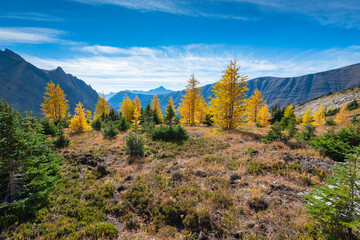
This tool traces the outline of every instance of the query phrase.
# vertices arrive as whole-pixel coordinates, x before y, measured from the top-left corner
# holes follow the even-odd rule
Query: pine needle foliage
[[[360,239],[360,155],[360,148],[357,147],[354,154],[348,155],[345,163],[338,163],[338,167],[334,169],[334,174],[326,179],[324,184],[320,186],[314,187],[313,192],[307,196],[307,211],[310,215],[311,219],[320,224],[322,232],[327,235],[329,239]]]
[[[41,127],[36,120],[30,117],[24,118],[9,105],[5,100],[0,103],[0,231],[5,227],[15,222],[34,216],[35,212],[46,204],[48,194],[54,187],[57,181],[59,175],[61,160],[51,149],[51,141],[46,141],[47,137],[39,132]]]

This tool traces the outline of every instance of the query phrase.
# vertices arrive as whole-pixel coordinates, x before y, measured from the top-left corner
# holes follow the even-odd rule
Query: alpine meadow
[[[357,40],[360,36],[359,1],[322,0],[306,1],[235,0],[223,1],[158,0],[138,1],[116,0],[91,0],[27,1],[2,2],[0,16],[0,239],[94,239],[194,240],[269,239],[360,240],[360,46]]]

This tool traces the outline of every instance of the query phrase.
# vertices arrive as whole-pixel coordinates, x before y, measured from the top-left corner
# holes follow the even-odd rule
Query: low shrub
[[[302,142],[310,141],[312,139],[316,136],[316,126],[315,126],[311,124],[307,124],[302,132],[298,133],[295,138],[296,138],[297,141]]]
[[[353,110],[357,109],[358,107],[359,109],[359,105],[358,102],[354,99],[353,101],[347,104],[346,109],[350,111]]]
[[[334,108],[336,109],[331,109],[326,112],[325,115],[326,116],[333,116],[337,114],[340,110],[340,108]]]
[[[59,128],[54,124],[56,123],[52,122],[47,118],[42,118],[40,122],[42,126],[42,133],[46,135],[49,135],[53,137],[57,136],[59,133]]]
[[[325,126],[335,126],[338,124],[333,120],[335,119],[327,119],[325,123]]]
[[[103,135],[106,138],[115,138],[119,133],[119,132],[115,126],[111,124],[110,125],[104,128]]]
[[[188,133],[182,126],[178,125],[176,126],[171,127],[161,126],[156,128],[151,132],[151,136],[152,140],[157,141],[155,140],[170,141],[183,141],[188,139],[189,137]]]
[[[102,122],[101,118],[98,118],[92,122],[91,125],[91,126],[94,130],[99,131],[102,129]]]
[[[288,140],[288,138],[284,136],[282,132],[284,128],[283,127],[279,122],[275,122],[271,127],[271,129],[269,130],[265,139],[262,139],[262,142],[269,143],[274,141],[278,141],[287,142]]]
[[[310,142],[308,144],[313,147],[318,149],[321,153],[331,158],[336,161],[344,161],[346,155],[354,151],[355,147],[359,146],[360,142],[360,133],[359,129],[355,126],[347,126],[349,127],[342,128],[339,132],[335,133],[335,132],[331,130],[326,132],[322,136],[316,137]]]
[[[125,132],[130,129],[131,125],[125,118],[123,118],[119,121],[117,121],[116,126],[119,131],[124,132]]]
[[[144,156],[144,141],[143,137],[137,135],[131,132],[130,132],[128,136],[126,138],[126,148],[125,146],[126,153],[130,155],[131,156],[140,156],[140,157]]]
[[[54,144],[56,148],[64,148],[70,145],[70,139],[63,134],[60,135],[60,136],[53,141],[53,145]]]

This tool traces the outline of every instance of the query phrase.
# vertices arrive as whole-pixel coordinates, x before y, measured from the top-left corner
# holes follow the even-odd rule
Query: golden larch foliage
[[[258,122],[258,116],[260,108],[263,107],[266,102],[263,98],[260,91],[257,89],[256,89],[251,97],[246,100],[246,112],[247,120],[254,123],[257,122]]]
[[[346,110],[346,106],[343,106],[340,110],[336,115],[335,120],[334,120],[337,124],[342,125],[346,120],[348,118],[347,115],[348,110]]]
[[[321,126],[325,125],[326,120],[325,119],[325,111],[324,107],[320,106],[314,114],[313,119],[314,120],[313,125],[317,126]]]
[[[196,111],[196,121],[200,123],[204,122],[205,120],[206,114],[208,111],[208,105],[203,96],[201,96],[199,103],[198,111]]]
[[[302,124],[305,125],[309,124],[311,122],[312,118],[311,113],[309,109],[307,109],[305,113],[302,117]]]
[[[246,82],[247,76],[240,75],[236,60],[232,60],[227,68],[223,72],[222,79],[216,83],[213,87],[214,98],[211,98],[210,104],[214,116],[213,118],[216,124],[227,130],[236,128],[243,122],[244,118],[244,113],[246,109],[245,104],[246,93],[248,90],[246,86]]]
[[[133,120],[134,116],[135,105],[133,101],[131,101],[127,94],[124,97],[123,101],[120,107],[121,108],[122,116],[129,122],[131,122]]]
[[[52,121],[59,120],[65,118],[69,109],[68,100],[65,100],[66,96],[63,91],[58,84],[55,88],[55,84],[51,81],[51,82],[47,84],[46,90],[44,98],[44,103],[41,104],[42,110],[44,115]]]
[[[200,83],[199,82],[194,76],[194,74],[193,73],[188,81],[188,83],[186,89],[186,93],[181,100],[181,102],[179,105],[179,109],[178,109],[181,116],[181,122],[187,124],[194,125],[199,120],[195,117],[200,109],[200,103],[202,96],[200,92],[201,88],[196,86]]]
[[[79,102],[76,106],[75,111],[75,113],[72,119],[71,118],[71,123],[69,126],[72,131],[76,133],[81,133],[91,129],[91,128],[87,122],[86,120],[85,113],[85,109],[83,108],[83,104]]]
[[[92,120],[92,114],[91,110],[87,109],[89,110],[86,110],[86,119],[90,121]]]
[[[160,120],[163,121],[163,116],[161,110],[160,103],[158,98],[155,94],[152,100],[152,108],[155,112],[156,111],[157,114]]]
[[[260,127],[265,127],[269,125],[270,123],[269,121],[271,118],[272,117],[270,113],[267,105],[265,104],[259,109],[258,113],[257,122],[258,122]]]
[[[101,117],[102,114],[109,114],[110,110],[110,104],[107,102],[104,94],[99,95],[99,96],[95,112],[94,113],[94,120],[95,120],[100,117]]]
[[[292,105],[290,105],[285,109],[284,113],[284,117],[291,117],[289,118],[295,117],[294,108]]]
[[[134,112],[132,122],[133,125],[132,126],[133,131],[136,133],[141,130],[140,121],[140,119],[139,119],[141,115],[140,110],[140,108],[139,107],[135,105],[134,108]]]
[[[137,95],[133,101],[134,105],[134,107],[135,107],[140,110],[139,111],[141,110],[141,102],[138,96]]]

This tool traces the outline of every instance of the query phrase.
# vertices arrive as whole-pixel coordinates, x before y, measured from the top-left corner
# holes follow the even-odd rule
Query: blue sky
[[[51,69],[61,66],[65,71],[74,75],[85,81],[97,90],[102,92],[119,91],[125,89],[150,89],[162,85],[171,89],[183,89],[190,74],[194,73],[202,86],[217,81],[230,59],[237,58],[242,72],[252,78],[262,76],[296,76],[330,69],[360,62],[360,0],[354,0],[216,0],[133,0],[129,1],[121,0],[0,0],[0,49],[8,48],[18,53],[31,63],[43,69]]]

